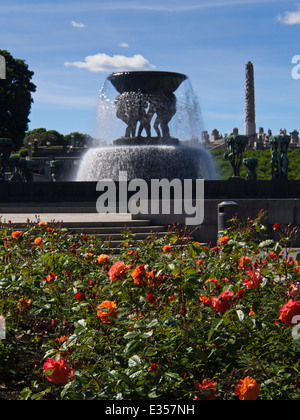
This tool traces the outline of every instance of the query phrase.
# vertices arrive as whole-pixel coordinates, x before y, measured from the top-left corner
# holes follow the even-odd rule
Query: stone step
[[[62,227],[67,229],[72,234],[92,235],[105,242],[107,241],[110,250],[116,252],[122,247],[123,237],[123,233],[127,228],[133,236],[132,243],[136,243],[142,241],[147,237],[153,235],[157,237],[161,237],[165,236],[167,232],[167,228],[162,225],[153,225],[150,220],[133,220],[129,214],[124,215],[120,214],[115,215],[111,214],[108,215],[95,213],[91,214],[73,213],[31,213],[27,213],[23,207],[22,210],[25,212],[16,214],[6,213],[2,214],[2,221],[8,222],[10,219],[14,229],[25,230],[27,223],[27,219],[33,222],[43,221],[50,224],[53,221],[60,222]],[[39,231],[39,227],[35,230]]]
[[[109,240],[113,242],[122,242],[126,239],[124,239],[122,234],[121,233],[119,234],[100,234],[90,235],[92,236],[97,238],[100,240],[105,241]],[[133,236],[132,239],[134,241],[141,241],[145,239],[146,238],[151,236],[150,232],[147,233],[139,234],[134,234],[134,238]],[[154,233],[154,237],[157,238],[161,238],[165,236],[166,232],[161,232],[159,233]],[[89,235],[89,234],[84,231],[80,232],[85,235]]]
[[[74,228],[71,227],[71,231],[74,233],[81,233],[83,232],[87,235],[105,236],[110,235],[116,236],[117,235],[122,235],[123,232],[127,227],[133,235],[150,235],[151,233],[158,234],[166,234],[167,232],[165,226],[154,226],[150,225],[142,226],[129,225],[127,226],[123,226],[115,227],[117,226],[105,227],[100,227],[96,226],[92,227],[87,227],[83,226]]]
[[[96,213],[96,207],[95,203],[87,204],[86,205],[81,203],[79,204],[72,203],[64,206],[60,203],[42,204],[37,205],[25,203],[17,204],[13,203],[9,204],[1,203],[0,206],[0,214],[7,213],[15,214],[24,213],[32,213],[36,214],[45,213]]]
[[[99,228],[101,227],[110,228],[114,227],[119,229],[125,226],[132,228],[134,227],[147,226],[151,225],[151,220],[133,220],[130,214],[101,214],[95,213],[91,214],[79,213],[61,213],[57,212],[45,213],[31,213],[24,211],[17,213],[19,214],[7,213],[0,213],[1,221],[6,223],[10,220],[13,225],[18,227],[26,224],[28,219],[32,222],[43,221],[49,223],[54,222],[61,222],[63,227],[72,228]]]
[[[119,254],[122,249],[123,251],[122,244],[123,241],[119,240],[112,240],[107,242],[107,248],[105,248],[103,249],[103,253]],[[133,240],[130,245],[137,246],[143,241],[139,239],[137,240]],[[159,244],[154,247],[156,248],[160,248]],[[127,249],[129,250],[128,251],[132,249],[131,247]],[[186,246],[184,245],[183,245],[184,247]]]

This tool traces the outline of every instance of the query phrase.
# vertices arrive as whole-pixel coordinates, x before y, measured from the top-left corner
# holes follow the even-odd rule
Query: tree
[[[0,79],[0,137],[11,138],[14,144],[14,149],[17,150],[22,144],[25,133],[28,128],[29,119],[28,118],[33,100],[31,94],[31,93],[36,91],[36,86],[30,81],[34,73],[28,69],[28,66],[23,59],[15,59],[7,50],[0,50],[0,55],[4,57],[6,62],[6,79]]]
[[[24,146],[28,146],[29,142],[33,145],[36,141],[39,146],[45,146],[49,143],[52,146],[63,145],[66,143],[64,135],[60,133],[55,130],[48,130],[47,132],[46,128],[36,128],[38,129],[34,129],[27,132],[24,139]]]

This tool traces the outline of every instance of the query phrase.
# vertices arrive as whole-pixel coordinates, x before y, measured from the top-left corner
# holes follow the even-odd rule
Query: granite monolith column
[[[251,146],[255,140],[256,133],[255,112],[255,97],[254,74],[254,70],[252,62],[249,61],[246,65],[246,69],[245,92],[245,125],[244,130],[245,134],[249,139]]]

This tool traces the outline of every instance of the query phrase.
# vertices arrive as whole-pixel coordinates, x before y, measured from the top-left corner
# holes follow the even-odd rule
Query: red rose
[[[150,370],[155,372],[157,369],[157,365],[155,363],[151,363],[150,366]]]
[[[180,310],[181,315],[185,316],[187,312],[186,307],[183,305],[181,308],[181,312]]]
[[[273,226],[273,230],[279,230],[280,228],[280,224],[279,223],[275,223]]]
[[[151,303],[155,302],[156,298],[153,294],[149,293],[147,297],[148,301]]]
[[[236,294],[237,298],[242,298],[244,294],[244,292],[241,288]]]
[[[81,302],[85,299],[85,295],[79,291],[75,296],[75,300],[76,299]]]
[[[208,379],[204,379],[201,384],[198,382],[194,384],[195,388],[199,391],[204,392],[206,395],[206,399],[209,400],[215,400],[216,398],[215,394],[216,390],[215,387],[217,384],[218,383]],[[197,399],[199,398],[195,398],[193,399]]]
[[[219,297],[213,297],[212,299],[212,303],[213,309],[221,314],[225,313],[231,307],[234,295],[234,293],[232,292],[228,292],[226,289],[224,292],[219,295]]]
[[[293,325],[293,320],[294,316],[300,315],[300,301],[296,301],[292,299],[290,299],[287,303],[280,308],[279,312],[280,316],[279,319],[287,325],[289,326]]]
[[[44,364],[43,366],[44,372],[47,377],[48,380],[53,383],[57,385],[66,385],[69,381],[70,378],[74,375],[74,371],[69,367],[66,361],[66,360],[61,359],[57,360],[49,358],[47,358],[47,360]]]

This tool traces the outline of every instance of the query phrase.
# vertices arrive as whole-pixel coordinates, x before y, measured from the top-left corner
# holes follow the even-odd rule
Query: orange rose
[[[251,316],[255,315],[255,313],[252,308],[252,306],[250,307],[249,316]]]
[[[43,244],[42,238],[40,237],[39,237],[35,239],[34,244],[37,246],[42,246]]]
[[[216,392],[215,386],[217,385],[217,382],[212,381],[208,379],[204,379],[201,384],[198,382],[194,384],[195,388],[199,391],[204,392],[206,395],[206,399],[209,400],[215,400],[216,398],[215,392]],[[197,397],[193,399],[198,399]]]
[[[276,255],[274,251],[271,251],[269,254],[269,258],[275,261],[277,261],[278,256]]]
[[[170,253],[172,249],[173,248],[169,245],[165,245],[163,248],[163,252],[166,253]]]
[[[97,313],[97,317],[104,323],[107,324],[111,323],[111,320],[109,318],[109,317],[117,319],[117,308],[118,310],[116,303],[108,300],[106,300],[99,304],[97,308],[98,309]],[[108,310],[106,311],[101,311],[102,308],[104,309],[104,308]]]
[[[204,263],[204,259],[200,259],[197,261],[197,265],[199,266],[203,264]]]
[[[246,256],[242,256],[242,258],[241,256],[238,262],[239,267],[243,269],[245,269],[249,267],[251,265],[252,261],[250,257]]]
[[[156,276],[155,271],[150,271],[152,272],[146,272],[147,276],[147,285],[151,287],[158,287],[158,286],[161,282],[161,278],[160,276]]]
[[[131,267],[131,265],[124,265],[126,264],[122,261],[118,261],[111,267],[108,273],[109,277],[109,279],[111,282],[115,281],[119,281],[124,279],[127,273],[127,272]]]
[[[206,288],[205,285],[206,284],[210,282],[215,284],[215,286],[213,288],[217,287],[216,288],[220,287],[220,284],[216,278],[212,278],[207,280],[206,280],[204,284],[204,288],[203,286],[204,290]]]
[[[259,289],[263,279],[262,278],[261,272],[260,269],[255,269],[254,267],[251,271],[251,269],[248,270],[248,275],[246,279],[244,280],[244,284],[245,284],[247,289],[253,288],[255,289]]]
[[[102,265],[103,264],[105,264],[109,262],[110,261],[110,257],[109,256],[105,254],[100,254],[102,255],[99,255],[96,259],[97,262]]]
[[[292,296],[297,294],[300,290],[300,284],[298,281],[297,283],[291,284],[289,287],[288,293],[287,291],[288,296]]]
[[[11,236],[15,239],[18,239],[24,234],[20,231],[14,231],[16,232],[12,232]]]
[[[18,307],[21,311],[26,310],[28,309],[32,301],[31,299],[25,298],[21,298],[19,301],[18,305],[17,305]]]
[[[212,306],[212,302],[211,298],[208,297],[204,295],[201,295],[199,298],[199,299],[204,305],[205,306]]]
[[[239,400],[256,400],[258,397],[260,390],[260,385],[251,377],[247,376],[244,380],[240,379],[235,389],[235,395],[239,395]]]
[[[219,245],[226,245],[230,239],[228,236],[224,236],[224,237],[219,238]]]
[[[134,281],[134,284],[141,285],[143,284],[143,280],[145,279],[146,275],[145,264],[142,264],[135,268],[131,275]]]
[[[42,280],[45,282],[50,282],[50,281],[55,279],[56,278],[56,274],[52,273],[53,274],[48,274],[46,278],[47,279]]]
[[[293,320],[294,316],[300,315],[300,301],[296,301],[292,299],[290,299],[287,303],[280,308],[279,312],[280,316],[279,319],[287,325],[289,326],[293,325]]]

